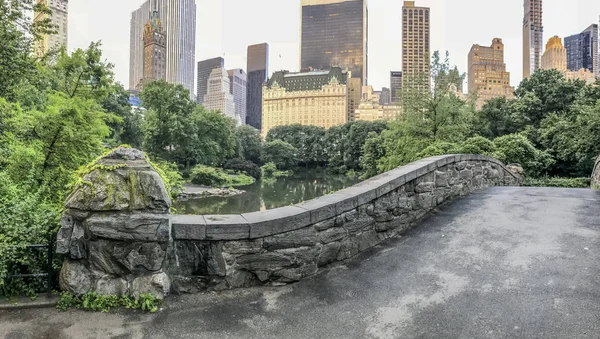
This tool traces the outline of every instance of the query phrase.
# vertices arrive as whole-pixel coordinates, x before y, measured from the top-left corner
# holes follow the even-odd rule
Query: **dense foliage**
[[[450,68],[447,58],[442,62],[436,52],[432,62],[432,92],[404,90],[402,96],[404,112],[400,119],[393,122],[379,135],[373,133],[363,146],[364,155],[361,161],[365,178],[428,156],[453,153],[471,153],[486,154],[497,158],[506,163],[520,163],[528,177],[556,176],[563,177],[589,177],[593,168],[594,160],[600,153],[600,82],[589,86],[578,80],[568,80],[557,70],[539,70],[528,79],[524,80],[516,91],[514,99],[498,98],[487,101],[480,111],[474,108],[474,97],[463,99],[455,95],[455,86],[462,82],[462,76]]]

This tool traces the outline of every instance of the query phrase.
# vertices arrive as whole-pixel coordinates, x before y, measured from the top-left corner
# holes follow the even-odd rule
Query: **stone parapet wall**
[[[595,163],[594,169],[592,173],[591,182],[591,188],[596,190],[600,190],[600,157],[598,157]]]
[[[195,292],[207,289],[227,289],[263,284],[279,285],[297,281],[305,277],[315,274],[322,268],[332,263],[346,260],[390,238],[407,231],[436,207],[455,198],[489,186],[503,186],[520,185],[522,178],[510,172],[499,160],[479,155],[448,155],[424,159],[377,176],[352,187],[298,205],[240,215],[196,216],[172,216],[173,247],[168,256],[167,272],[171,279],[173,291],[178,293]]]

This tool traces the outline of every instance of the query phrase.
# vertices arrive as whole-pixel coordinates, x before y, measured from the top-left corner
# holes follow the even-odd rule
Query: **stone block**
[[[256,212],[243,214],[242,217],[250,224],[250,238],[256,238],[268,236],[296,230],[307,226],[311,224],[311,216],[310,212],[302,208],[293,206],[284,207],[260,212]]]
[[[460,171],[460,179],[466,181],[470,181],[473,177],[473,171],[465,169],[465,170]]]
[[[317,262],[318,266],[321,267],[327,265],[336,261],[338,256],[338,253],[340,249],[341,245],[339,242],[333,242],[335,243],[330,243],[324,246],[323,247]]]
[[[93,276],[90,270],[86,267],[82,261],[66,259],[63,263],[59,278],[59,284],[62,291],[69,292],[77,296],[79,296],[84,294],[91,290],[92,286]]]
[[[260,271],[268,271],[272,272],[293,265],[294,261],[290,256],[281,253],[275,252],[268,252],[266,253],[245,255],[241,256],[237,259],[236,264],[240,267],[253,272]]]
[[[428,193],[423,193],[417,194],[416,199],[416,204],[417,208],[423,210],[427,211],[433,208],[434,206],[434,195],[430,192],[426,192]]]
[[[336,217],[319,222],[315,224],[314,225],[315,230],[319,231],[323,231],[328,229],[334,227],[336,222]]]
[[[145,273],[157,271],[161,269],[166,258],[166,244],[139,242],[128,242],[105,240],[102,239],[90,242],[90,259],[91,267],[95,270],[109,275],[122,276],[132,273]]]
[[[264,238],[263,247],[269,250],[273,250],[291,248],[307,246],[314,246],[317,242],[317,233],[313,227],[304,227],[304,228]]]
[[[223,244],[219,242],[185,241],[176,241],[174,244],[178,260],[178,267],[169,268],[177,271],[178,275],[189,276],[217,276],[224,277],[226,274],[226,266],[223,254]]]
[[[356,235],[356,241],[361,252],[374,246],[378,244],[379,244],[380,241],[376,231],[374,230],[370,230],[363,233]]]
[[[446,172],[438,171],[436,171],[435,174],[435,187],[445,187],[449,186],[448,180],[448,176]]]
[[[57,239],[56,252],[60,254],[69,254],[72,231],[73,233],[74,223],[73,217],[70,214],[64,213],[61,218],[61,227],[57,234]]]
[[[326,244],[344,239],[348,235],[348,231],[344,228],[340,227],[336,227],[324,231],[317,234],[318,238],[321,243]]]
[[[206,221],[206,239],[213,240],[230,240],[249,239],[250,235],[250,225],[247,220],[240,215],[206,215],[204,217]]]
[[[420,182],[415,188],[415,192],[418,193],[432,192],[433,191],[435,187],[435,183],[433,182]]]
[[[128,284],[126,280],[122,278],[105,275],[99,279],[96,283],[95,290],[98,295],[114,296],[129,295]]]
[[[243,270],[235,270],[225,278],[229,287],[230,288],[245,288],[254,286],[258,285],[259,281],[256,275],[250,272]]]
[[[203,216],[199,215],[177,215],[172,217],[172,235],[173,239],[178,240],[202,240],[206,239],[206,221]]]
[[[249,254],[260,253],[263,249],[263,239],[255,239],[251,240],[227,241],[223,243],[223,251],[227,253],[234,254]]]
[[[73,230],[71,234],[71,237],[69,245],[69,257],[73,259],[83,259],[87,258],[87,247],[88,239],[86,239],[85,231],[80,222],[81,221],[75,220]]]
[[[295,207],[301,208],[305,210],[310,212],[310,219],[311,223],[318,223],[325,220],[332,218],[336,216],[335,204],[340,201],[338,197],[331,197],[331,195],[327,195],[310,201],[295,205]]]
[[[84,221],[83,226],[94,236],[107,239],[134,241],[168,241],[170,234],[170,221],[168,215],[164,215],[134,212],[123,212],[119,213],[104,213],[94,214]]]
[[[350,237],[340,242],[340,248],[338,252],[337,261],[340,261],[348,259],[353,257],[359,253],[360,253],[360,249],[359,246],[354,237]]]
[[[155,298],[162,299],[168,295],[170,291],[170,278],[163,272],[152,275],[141,276],[134,279],[131,286],[131,293],[134,297],[138,297],[142,294],[151,293]]]
[[[358,198],[355,196],[351,196],[348,195],[344,196],[339,196],[340,200],[341,201],[337,202],[335,206],[337,215],[341,214],[341,213],[349,211],[358,207]],[[336,193],[332,194],[335,195]]]

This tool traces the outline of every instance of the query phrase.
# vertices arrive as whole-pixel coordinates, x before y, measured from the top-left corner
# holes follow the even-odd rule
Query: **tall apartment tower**
[[[224,67],[224,59],[221,57],[217,57],[215,58],[209,59],[198,62],[197,67],[197,103],[202,105],[204,101],[204,97],[207,93],[208,85],[208,78],[210,77],[212,70],[220,68],[223,69]]]
[[[143,77],[143,57],[144,53],[143,42],[143,35],[145,23],[150,19],[150,14],[154,11],[158,11],[166,36],[166,79],[169,83],[180,84],[190,91],[190,95],[193,96],[194,90],[195,51],[196,29],[196,7],[195,0],[148,0],[132,13],[130,31],[130,71],[129,86],[132,90]]]
[[[43,4],[51,10],[51,23],[56,26],[57,33],[55,34],[44,35],[41,40],[35,41],[34,48],[36,56],[42,56],[50,50],[61,47],[61,46],[68,47],[68,0],[36,0],[36,3],[39,3]],[[34,21],[38,21],[46,19],[47,15],[42,13],[36,12],[34,15]]]
[[[212,70],[208,80],[208,84],[207,93],[204,97],[204,107],[208,110],[218,110],[223,114],[232,118],[239,124],[240,120],[238,115],[236,115],[233,95],[230,92],[230,83],[227,71],[222,68],[218,68]]]
[[[426,7],[415,7],[415,1],[404,1],[402,17],[402,53],[403,75],[403,85],[419,89],[425,89],[429,90],[431,82],[430,75],[430,8]]]
[[[542,0],[524,0],[523,40],[523,79],[528,78],[537,70],[541,67],[541,58],[543,51],[543,13]]]
[[[262,125],[262,85],[266,82],[268,75],[269,51],[269,47],[267,43],[248,46],[247,53],[247,85],[246,108],[246,124],[250,125],[261,131]]]
[[[351,71],[351,76],[361,79],[361,85],[368,85],[368,49],[367,45],[368,33],[368,12],[366,0],[301,0],[301,25],[300,68],[305,69],[309,68],[326,70],[336,67]]]
[[[598,24],[592,24],[582,32],[565,38],[564,40],[567,53],[567,68],[572,71],[578,71],[583,68],[593,73],[596,77],[600,77],[599,52],[599,39]]]
[[[145,26],[143,39],[144,43],[143,77],[136,87],[136,90],[141,91],[143,90],[144,85],[152,81],[166,79],[166,36],[158,15],[158,11],[153,11],[152,16]]]
[[[480,109],[486,101],[496,97],[505,97],[510,98],[514,97],[514,90],[510,85],[510,73],[506,71],[506,65],[504,62],[504,46],[501,38],[494,38],[490,47],[485,46],[481,46],[477,44],[473,45],[468,56],[468,88],[469,94],[477,94],[477,108]]]
[[[391,71],[390,74],[390,87],[391,103],[399,103],[401,100],[401,94],[400,92],[402,88],[402,83],[403,79],[402,72],[398,71]]]
[[[247,76],[245,72],[241,69],[233,69],[227,71],[230,83],[230,92],[233,96],[234,103],[235,107],[235,112],[238,117],[239,115],[240,122],[242,125],[246,125],[246,107],[247,85]]]

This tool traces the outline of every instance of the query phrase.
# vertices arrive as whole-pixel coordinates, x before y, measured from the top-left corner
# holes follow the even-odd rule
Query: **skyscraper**
[[[207,93],[204,97],[203,104],[207,110],[218,110],[223,114],[232,118],[239,124],[240,122],[239,115],[236,115],[233,95],[230,92],[230,85],[227,71],[222,68],[217,68],[212,70],[208,80],[208,84]]]
[[[390,74],[390,80],[391,102],[394,103],[399,103],[400,101],[401,95],[400,91],[402,88],[402,72],[398,71],[391,71]]]
[[[430,8],[426,7],[415,7],[415,1],[404,1],[402,17],[402,53],[403,75],[403,86],[420,89],[429,90],[431,81],[430,76]]]
[[[247,53],[247,85],[246,108],[246,124],[250,125],[259,130],[262,128],[262,87],[267,79],[268,74],[269,52],[269,46],[265,43],[248,46]]]
[[[180,84],[190,91],[190,95],[193,96],[194,86],[195,51],[196,25],[196,7],[195,0],[146,0],[137,11],[132,12],[130,32],[130,88],[134,88],[143,76],[143,45],[140,41],[143,37],[144,24],[150,19],[150,13],[156,10],[165,30],[166,38],[166,80],[171,83]]]
[[[528,78],[537,70],[541,67],[541,59],[543,48],[543,15],[542,0],[524,0],[523,40],[523,78]]]
[[[363,86],[367,84],[368,66],[368,50],[367,46],[368,30],[368,13],[366,0],[301,0],[301,27],[300,68],[327,69],[338,67],[351,71],[351,76],[360,79]]]
[[[389,88],[387,88],[383,87],[381,92],[379,104],[382,105],[387,105],[391,103],[391,93]]]
[[[546,45],[546,50],[542,57],[542,69],[555,69],[561,72],[566,78],[571,80],[576,79],[585,81],[589,84],[593,84],[596,79],[595,75],[588,69],[582,67],[577,70],[569,70],[567,67],[567,50],[563,45],[561,39],[557,36],[551,37]]]
[[[152,16],[145,26],[143,39],[144,43],[143,79],[140,82],[136,87],[136,90],[142,91],[145,84],[157,80],[164,80],[166,77],[166,36],[160,20],[159,20],[157,11],[153,11]]]
[[[567,54],[567,68],[572,71],[578,71],[583,68],[593,73],[596,77],[600,77],[599,52],[599,39],[598,24],[592,24],[582,32],[565,38],[564,41]]]
[[[197,104],[203,104],[204,100],[204,96],[207,94],[208,84],[208,79],[213,69],[221,68],[222,70],[224,67],[224,59],[221,57],[217,57],[215,58],[209,59],[198,62],[197,67]]]
[[[246,107],[247,85],[247,76],[245,72],[241,69],[233,69],[227,71],[230,83],[230,92],[233,96],[235,107],[235,112],[237,116],[239,116],[242,125],[246,124]]]
[[[501,38],[494,38],[490,47],[485,46],[481,46],[477,44],[473,45],[468,56],[468,87],[469,94],[477,94],[477,107],[481,108],[486,101],[496,97],[503,97],[512,98],[514,95],[514,90],[510,85],[510,73],[506,71],[506,65],[504,62],[504,46]],[[460,94],[462,91],[458,89]]]
[[[42,3],[51,10],[51,22],[56,28],[57,34],[43,35],[42,39],[35,41],[34,50],[37,56],[41,56],[48,52],[49,50],[63,46],[68,48],[68,0],[36,0],[36,3]],[[46,19],[47,15],[43,13],[36,12],[34,15],[34,22]]]

